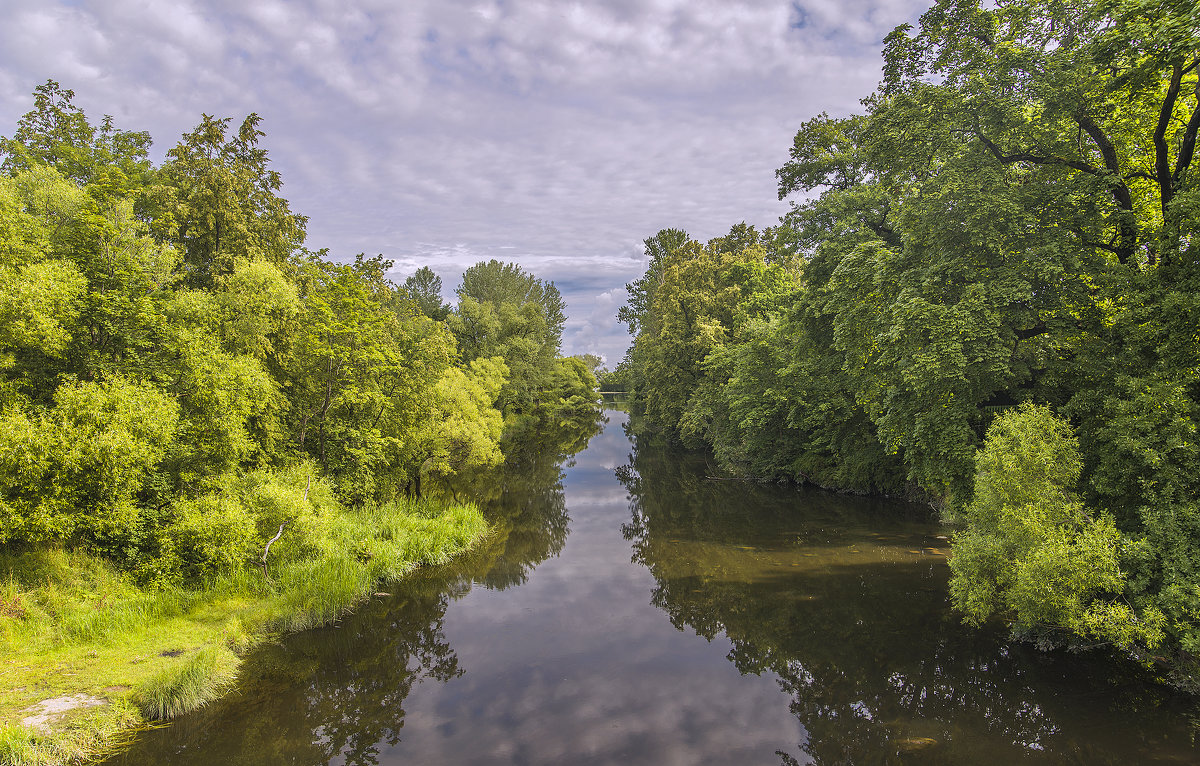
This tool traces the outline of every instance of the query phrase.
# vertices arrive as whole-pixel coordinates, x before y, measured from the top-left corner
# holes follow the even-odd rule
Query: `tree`
[[[409,431],[427,426],[423,420],[433,388],[450,367],[454,343],[442,326],[419,314],[405,315],[395,313],[394,286],[383,277],[391,262],[360,256],[352,264],[334,264],[324,260],[321,253],[308,253],[294,264],[300,275],[300,312],[291,330],[292,344],[286,353],[289,396],[289,427],[296,444],[336,478],[342,497],[355,502],[394,495],[412,480],[413,465]]]
[[[996,612],[1013,614],[1015,632],[1058,631],[1132,648],[1135,643],[1151,649],[1162,643],[1164,617],[1152,607],[1139,616],[1124,602],[1125,576],[1118,563],[1123,540],[1110,517],[1089,515],[1075,489],[1082,469],[1077,442],[1068,425],[1045,408],[1026,405],[997,418],[978,457],[974,497],[963,513],[965,527],[956,535],[951,566],[954,575],[950,588],[954,605],[966,615],[966,620],[977,625]],[[1061,642],[1062,634],[1050,638]]]
[[[464,272],[461,285],[455,290],[460,299],[468,297],[482,303],[496,306],[511,304],[523,307],[528,304],[536,307],[545,325],[543,342],[552,354],[557,354],[565,319],[565,304],[553,282],[543,282],[533,275],[526,272],[517,265],[491,260],[471,266]]]
[[[1192,444],[1198,412],[1195,373],[1200,356],[1193,329],[1200,318],[1197,289],[1195,145],[1200,123],[1200,58],[1195,33],[1200,21],[1194,3],[1114,0],[1056,5],[1011,0],[986,9],[976,2],[941,2],[923,16],[918,30],[898,29],[887,41],[884,85],[871,104],[874,163],[911,223],[906,242],[934,242],[951,254],[970,251],[953,234],[953,226],[1015,266],[1012,289],[991,289],[990,310],[1026,352],[1004,390],[1009,402],[1030,399],[1058,405],[1078,425],[1087,503],[1111,518],[1130,545],[1123,553],[1130,602],[1140,615],[1160,611],[1175,667],[1194,674],[1193,649],[1200,648],[1196,620],[1200,571],[1191,563],[1200,547],[1197,496],[1200,456]],[[996,182],[976,188],[972,179],[990,177]]]
[[[0,543],[81,542],[111,554],[120,553],[120,544],[134,531],[139,513],[136,501],[144,482],[162,459],[174,435],[178,414],[176,402],[153,386],[115,379],[102,383],[89,382],[62,386],[56,393],[53,409],[8,406],[0,414]]]
[[[447,486],[459,473],[497,467],[504,459],[499,443],[503,430],[503,419],[494,406],[507,377],[507,368],[499,358],[473,360],[466,369],[449,367],[432,390],[432,406],[427,417],[420,421],[420,430],[411,441],[416,464],[411,475],[413,490],[417,496],[422,496],[422,479],[432,478]]]
[[[88,121],[84,112],[73,103],[74,91],[63,88],[52,79],[34,89],[34,109],[18,120],[17,129],[12,138],[0,138],[0,171],[13,175],[42,166],[52,167],[73,183],[103,188],[110,196],[120,196],[143,184],[152,170],[148,155],[152,140],[147,132],[122,131],[115,128],[111,117],[106,115],[98,129]]]
[[[500,394],[498,405],[509,420],[510,435],[549,421],[562,392],[556,389],[556,362],[561,342],[565,304],[553,282],[544,282],[515,265],[492,260],[474,265],[464,272],[462,284],[457,289],[459,302],[448,323],[456,338],[464,361],[495,357],[502,359],[509,370],[509,378]]]
[[[450,312],[450,307],[442,302],[441,295],[442,283],[441,278],[428,267],[423,266],[405,280],[403,287],[410,299],[412,299],[423,314],[436,321],[444,321]]]
[[[661,284],[663,277],[662,272],[664,262],[674,250],[686,244],[690,239],[684,231],[676,229],[664,229],[644,241],[645,251],[648,262],[646,273],[640,279],[626,285],[627,303],[618,310],[618,320],[628,325],[630,334],[636,336],[645,322],[652,317],[651,310],[656,289]]]
[[[261,117],[253,113],[245,118],[236,133],[229,135],[230,118],[217,119],[205,114],[200,124],[167,153],[168,159],[162,170],[164,182],[171,187],[171,194],[160,200],[156,212],[170,239],[183,253],[188,285],[207,288],[219,277],[232,272],[236,263],[263,259],[281,267],[304,241],[307,217],[291,212],[288,202],[277,194],[283,184],[280,173],[270,169],[267,150],[259,146]]]
[[[604,361],[599,355],[588,353],[574,355],[573,358],[578,359],[592,375],[598,377],[605,372],[604,366]]]

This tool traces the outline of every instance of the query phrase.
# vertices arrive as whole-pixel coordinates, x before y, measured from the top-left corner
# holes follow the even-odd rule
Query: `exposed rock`
[[[25,711],[33,714],[22,719],[21,723],[26,726],[48,732],[52,723],[62,718],[71,711],[100,706],[108,704],[108,700],[84,694],[74,694],[47,699],[30,707]]]

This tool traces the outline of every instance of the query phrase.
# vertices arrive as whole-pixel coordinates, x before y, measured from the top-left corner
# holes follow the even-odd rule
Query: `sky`
[[[605,2],[531,0],[3,0],[5,23],[0,26],[0,135],[13,135],[18,118],[32,108],[32,88],[50,78],[69,89],[94,123],[109,113],[120,129],[150,132],[155,162],[206,114],[240,121],[252,111],[260,115],[265,145],[293,210],[309,217],[307,246],[339,260],[380,253],[396,262],[391,276],[399,282],[423,265],[435,270],[449,299],[465,267],[495,257],[557,284],[567,303],[564,354],[596,353],[614,367],[630,340],[614,316],[626,297],[624,286],[644,272],[643,240],[664,228],[680,228],[703,242],[744,221],[760,228],[776,224],[790,202],[777,200],[775,170],[785,162],[798,126],[822,112],[838,117],[855,112],[880,79],[882,39],[898,24],[914,22],[930,0],[612,0]]]

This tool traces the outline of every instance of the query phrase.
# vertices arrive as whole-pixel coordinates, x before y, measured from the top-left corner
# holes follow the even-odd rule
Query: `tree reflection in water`
[[[333,762],[359,766],[379,763],[381,750],[399,744],[405,720],[404,701],[416,685],[425,681],[444,683],[464,673],[453,650],[442,629],[448,604],[469,592],[475,582],[500,590],[524,582],[532,568],[561,551],[570,528],[562,484],[562,462],[584,448],[603,420],[590,424],[534,437],[541,440],[515,449],[501,472],[472,477],[455,489],[459,496],[477,497],[495,531],[482,546],[446,566],[425,569],[390,587],[391,594],[373,599],[333,627],[296,634],[254,651],[243,666],[237,692],[161,730],[142,733],[133,748],[112,758],[111,763],[325,764]]]
[[[616,470],[630,497],[631,518],[622,531],[632,544],[634,560],[648,567],[657,582],[651,598],[679,630],[690,630],[710,640],[723,633],[733,645],[728,658],[742,674],[773,673],[807,735],[795,753],[777,752],[784,764],[1142,763],[1187,761],[1195,756],[1187,717],[1191,706],[1148,678],[1141,668],[1101,654],[1042,653],[1030,646],[1005,642],[1002,631],[967,630],[947,607],[946,544],[924,509],[908,505],[709,478],[711,470],[701,457],[680,453],[636,436],[629,464]]]

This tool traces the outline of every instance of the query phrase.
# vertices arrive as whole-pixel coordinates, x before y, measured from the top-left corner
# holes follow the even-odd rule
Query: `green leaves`
[[[292,213],[286,200],[276,195],[283,183],[277,171],[268,169],[269,155],[257,142],[264,134],[257,129],[262,119],[253,113],[245,119],[234,136],[228,135],[230,118],[217,119],[205,114],[200,125],[168,153],[168,162],[162,170],[163,181],[172,188],[173,193],[160,199],[161,210],[156,213],[177,225],[170,237],[178,244],[188,268],[187,282],[194,286],[210,286],[216,278],[232,272],[236,263],[263,260],[282,266],[304,241],[306,217]]]
[[[977,625],[995,613],[1013,614],[1017,632],[1060,630],[1130,649],[1136,644],[1152,649],[1164,640],[1162,612],[1150,607],[1140,616],[1119,599],[1125,588],[1125,579],[1118,562],[1123,543],[1111,517],[1088,515],[1075,489],[1083,465],[1070,426],[1043,407],[1026,406],[997,418],[978,457],[974,499],[962,512],[965,528],[955,536],[951,596],[968,621]]]
[[[56,394],[56,406],[50,409],[9,407],[0,414],[0,512],[3,541],[63,541],[78,539],[90,541],[103,549],[125,533],[137,513],[135,501],[147,475],[159,464],[175,432],[179,411],[175,402],[154,387],[113,379],[104,383],[84,383],[61,387]]]
[[[565,303],[553,283],[544,282],[515,265],[492,260],[468,268],[458,289],[459,303],[446,321],[454,334],[464,361],[492,358],[501,359],[508,370],[508,376],[496,404],[508,421],[508,433],[512,436],[559,421],[563,400],[577,396],[578,375],[562,375],[558,357],[565,314]],[[589,374],[590,386],[586,406],[575,400],[570,406],[580,405],[594,419],[598,410],[591,396],[596,384]]]

